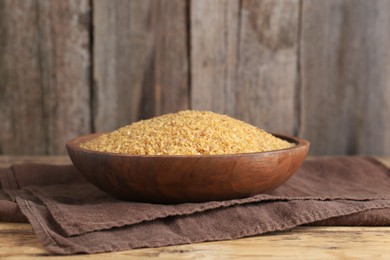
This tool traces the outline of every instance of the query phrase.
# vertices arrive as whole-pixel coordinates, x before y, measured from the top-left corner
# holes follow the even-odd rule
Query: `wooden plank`
[[[201,1],[191,1],[191,99],[192,108],[200,110],[209,110],[220,113],[234,115],[234,93],[236,89],[237,45],[238,39],[239,14],[239,0],[215,1],[199,0]]]
[[[188,108],[188,68],[186,14],[186,2],[181,0],[137,1],[105,1],[93,1],[94,55],[94,104],[95,126],[97,131],[109,131],[142,118],[146,118],[160,114]]]
[[[386,259],[390,256],[390,247],[388,237],[390,233],[390,227],[299,227],[289,231],[254,237],[233,240],[174,246],[131,250],[91,255],[54,256],[44,249],[35,236],[29,224],[11,223],[0,223],[0,258],[35,259],[99,259],[103,257],[111,259],[142,259],[151,257],[161,259],[206,258],[256,258],[269,259],[292,258],[296,259],[307,258],[312,259],[345,258]]]
[[[49,156],[15,156],[4,155],[0,156],[0,168],[3,168],[8,167],[14,164],[30,163],[47,164],[59,165],[72,164],[71,160],[70,160],[69,156],[65,155]]]
[[[155,78],[154,82],[155,100],[150,102],[156,103],[154,113],[158,115],[185,109],[189,108],[189,67],[188,12],[188,1],[184,0],[161,0],[155,2],[155,31],[156,35],[155,46]]]
[[[71,138],[91,132],[90,90],[91,72],[90,49],[91,12],[89,0],[53,1],[46,1],[38,1],[38,27],[39,41],[38,52],[41,74],[41,85],[43,93],[44,120],[47,144],[46,154],[61,154],[65,153],[64,143]]]
[[[89,37],[90,17],[90,8],[89,1],[9,1],[5,0],[0,3],[0,92],[0,153],[9,154],[60,154],[65,153],[64,142],[73,137],[90,131],[89,89],[90,73]]]
[[[0,4],[0,118],[0,153],[4,153],[19,154],[24,153],[37,154],[45,152],[45,135],[42,111],[42,94],[40,76],[39,61],[37,57],[38,46],[37,21],[37,15],[34,1],[1,1]]]
[[[270,131],[292,134],[296,127],[296,108],[295,104],[297,73],[297,60],[299,13],[299,1],[292,0],[280,1],[243,1],[242,9],[239,51],[238,78],[237,85],[239,89],[237,96],[237,110],[240,118],[253,123]]]
[[[148,22],[150,1],[137,2],[125,1],[105,1],[93,1],[93,33],[94,37],[93,50],[93,85],[94,105],[93,103],[95,131],[110,131],[137,118],[142,86],[144,79],[143,69],[146,67],[151,55],[152,49],[152,36],[148,29]],[[138,32],[134,38],[134,31]],[[131,50],[136,50],[133,54]]]
[[[390,155],[390,150],[390,33],[390,16],[390,2],[385,0],[366,1],[362,0],[356,1],[303,1],[302,34],[302,86],[303,94],[301,135],[313,143],[311,147],[312,154],[351,154]]]
[[[191,8],[191,44],[192,108],[210,110],[231,115],[270,131],[285,133],[293,133],[296,127],[296,106],[295,102],[297,77],[297,63],[299,8],[299,0],[275,1],[264,0],[260,1],[243,0],[245,1],[215,1],[212,5],[207,1],[193,1]]]

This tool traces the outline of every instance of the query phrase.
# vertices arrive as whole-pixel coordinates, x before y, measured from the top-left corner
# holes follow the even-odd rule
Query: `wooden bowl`
[[[169,203],[201,202],[215,200],[224,200],[242,198],[272,190],[279,186],[295,173],[305,158],[309,149],[309,142],[300,138],[278,135],[274,135],[297,145],[287,149],[265,152],[229,155],[215,155],[207,156],[203,155],[189,156],[144,156],[98,152],[80,148],[80,144],[99,136],[101,134],[91,134],[72,139],[66,143],[67,150],[74,165],[90,182],[102,190],[117,197],[132,201],[171,204]]]

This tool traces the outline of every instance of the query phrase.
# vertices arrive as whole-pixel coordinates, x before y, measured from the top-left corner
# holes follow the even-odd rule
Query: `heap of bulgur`
[[[287,148],[293,146],[293,144],[280,139],[256,127],[239,120],[227,116],[205,111],[186,110],[176,113],[168,114],[137,122],[121,128],[110,133],[101,135],[97,138],[82,144],[81,147],[85,149],[104,152],[138,155],[209,155],[230,154],[249,153],[276,150]]]

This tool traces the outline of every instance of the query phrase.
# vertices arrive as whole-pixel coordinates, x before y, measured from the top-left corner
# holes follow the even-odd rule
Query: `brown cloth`
[[[375,159],[359,157],[334,157],[307,160],[291,179],[274,191],[244,199],[172,205],[165,205],[129,202],[117,199],[97,189],[86,181],[73,166],[55,166],[32,164],[15,165],[9,168],[0,170],[0,181],[2,193],[0,191],[0,221],[30,221],[38,238],[49,251],[58,254],[91,253],[123,250],[144,247],[154,247],[208,241],[233,239],[262,234],[268,232],[286,230],[301,225],[390,225],[390,170]]]

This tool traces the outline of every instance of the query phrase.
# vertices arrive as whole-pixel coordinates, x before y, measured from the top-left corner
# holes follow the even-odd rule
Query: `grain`
[[[290,147],[293,145],[270,134],[256,127],[239,120],[227,116],[205,111],[186,110],[176,113],[168,114],[146,120],[142,120],[114,131],[82,144],[82,148],[96,151],[126,154],[141,155],[209,155],[234,154],[260,152],[283,149]]]

